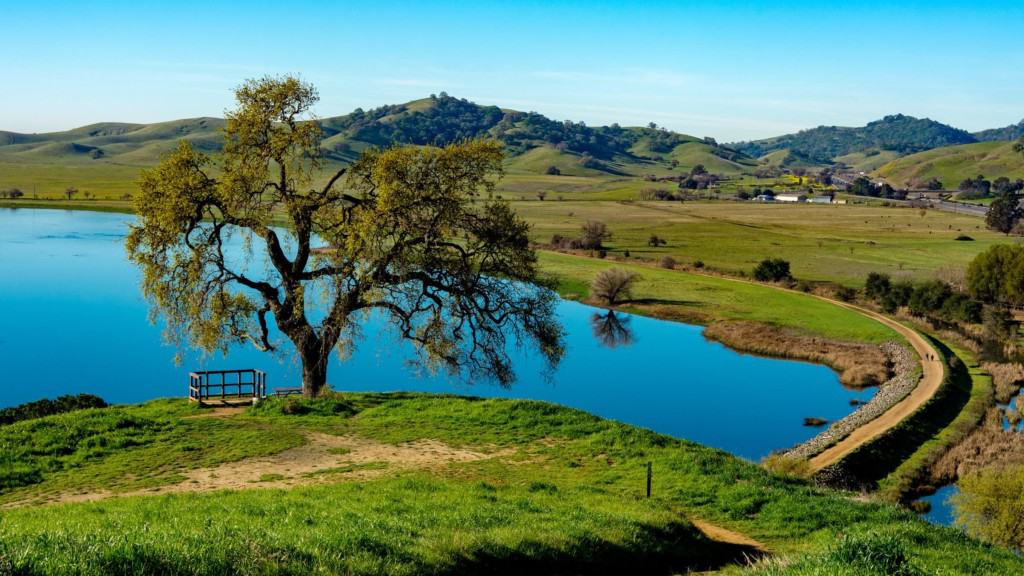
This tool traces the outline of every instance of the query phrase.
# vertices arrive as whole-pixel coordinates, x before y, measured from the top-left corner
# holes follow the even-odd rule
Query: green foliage
[[[59,396],[56,400],[44,399],[27,403],[12,407],[0,409],[0,425],[10,424],[15,422],[78,410],[93,408],[102,408],[108,406],[104,400],[94,395],[88,394],[79,394],[74,396],[70,395]]]
[[[156,314],[167,320],[167,338],[209,351],[226,350],[230,343],[251,343],[264,352],[275,349],[267,316],[294,345],[302,364],[303,392],[315,397],[325,386],[328,360],[335,349],[344,356],[359,336],[353,317],[376,309],[402,337],[415,343],[423,364],[507,385],[515,378],[505,342],[533,343],[552,365],[562,356],[561,330],[554,316],[555,294],[538,283],[535,255],[529,245],[528,227],[503,201],[491,199],[476,204],[480,192],[491,193],[502,170],[502,146],[494,141],[467,141],[440,148],[404,147],[364,151],[342,182],[345,170],[336,170],[323,186],[313,186],[321,170],[321,127],[308,117],[318,97],[313,87],[290,77],[246,81],[236,92],[239,107],[227,113],[225,152],[215,161],[184,142],[156,168],[144,172],[135,208],[140,218],[125,241],[129,257],[143,272],[142,290]],[[239,231],[246,239],[247,256],[267,262],[264,273],[250,271],[226,258],[221,247]],[[325,315],[318,323],[311,322],[305,310],[319,295]],[[280,214],[287,220],[284,233],[273,227]],[[313,250],[314,237],[331,249]]]
[[[990,205],[989,210],[986,215],[986,223],[989,228],[1007,234],[1014,229],[1024,214],[1019,206],[1020,201],[1020,197],[1014,193],[1010,193],[996,198]]]
[[[1001,128],[991,129],[981,131],[974,134],[976,138],[981,141],[1010,141],[1017,140],[1024,137],[1024,119],[1021,122]]]
[[[776,282],[791,279],[790,262],[779,258],[769,258],[763,260],[754,268],[753,275],[756,280],[764,282]]]
[[[1018,305],[1024,303],[1024,246],[1017,245],[1000,244],[991,247],[974,258],[968,267],[966,275],[967,286],[972,296],[988,303],[1000,303]]]
[[[977,142],[976,138],[967,132],[927,119],[919,119],[902,115],[892,115],[858,128],[824,126],[770,139],[733,145],[738,150],[752,156],[762,156],[772,151],[788,149],[821,162],[829,162],[840,156],[872,149],[891,150],[906,154],[946,146]]]
[[[902,307],[906,306],[912,314],[956,323],[979,323],[982,319],[982,304],[963,294],[956,292],[945,282],[938,280],[932,280],[916,284],[906,281],[892,283],[888,274],[870,273],[865,281],[865,295],[868,299],[878,302],[886,312],[891,313]]]
[[[970,534],[986,541],[1020,550],[1024,548],[1024,466],[1012,466],[984,468],[976,472],[964,476],[958,480],[959,493],[953,496],[952,500],[955,510],[957,524],[964,526]]]

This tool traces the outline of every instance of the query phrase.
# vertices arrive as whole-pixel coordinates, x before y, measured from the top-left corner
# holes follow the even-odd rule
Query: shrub
[[[46,416],[85,409],[106,407],[107,403],[100,397],[89,394],[80,394],[76,396],[68,395],[60,396],[55,400],[43,399],[8,408],[0,409],[0,426],[24,420],[40,418]]]
[[[865,284],[865,295],[868,299],[877,301],[887,295],[891,287],[891,282],[890,277],[886,274],[873,272],[868,274]]]
[[[582,234],[580,239],[581,247],[585,249],[599,249],[603,247],[603,242],[611,237],[611,233],[603,222],[595,221],[588,221],[582,226],[581,230]]]
[[[792,278],[790,270],[790,262],[779,258],[769,258],[761,261],[754,269],[753,275],[756,280],[764,282],[776,282]]]
[[[761,466],[773,474],[786,477],[807,477],[811,471],[807,460],[788,456],[783,454],[772,454],[762,459]]]
[[[693,262],[692,266],[697,269],[701,269],[705,267],[705,263],[701,260],[697,260]]]
[[[853,301],[856,297],[856,291],[852,288],[845,286],[839,286],[835,291],[835,297],[841,301],[845,302],[849,302]]]
[[[670,269],[674,269],[676,265],[676,260],[670,256],[665,255],[660,259],[659,264],[662,268]]]
[[[546,170],[546,174],[551,175],[561,175],[561,171],[560,170],[557,166],[551,165]]]
[[[615,268],[600,271],[592,282],[591,291],[593,296],[603,301],[610,306],[629,298],[631,294],[632,287],[639,278],[638,274],[626,270]]]
[[[1024,523],[1020,522],[1020,512],[1024,507],[1024,466],[1012,466],[988,468],[965,476],[959,480],[960,493],[952,498],[958,523],[963,525],[969,534],[993,543],[1018,549],[1024,548]]]
[[[957,241],[974,241],[974,240],[971,236],[960,234],[962,235],[958,235],[955,239]]]

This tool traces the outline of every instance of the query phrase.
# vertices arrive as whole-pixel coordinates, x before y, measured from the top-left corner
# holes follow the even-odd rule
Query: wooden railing
[[[189,400],[201,403],[205,401],[218,400],[224,402],[248,399],[266,399],[266,376],[264,372],[256,369],[235,370],[203,371],[189,373]]]

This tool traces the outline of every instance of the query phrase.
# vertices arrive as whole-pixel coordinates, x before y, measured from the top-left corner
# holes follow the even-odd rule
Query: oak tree
[[[331,353],[348,354],[359,340],[361,321],[377,312],[398,337],[414,342],[418,360],[427,366],[508,385],[515,379],[508,347],[535,345],[551,365],[563,354],[562,332],[554,313],[557,297],[540,279],[525,225],[507,204],[490,195],[501,172],[502,146],[496,142],[470,141],[439,147],[398,147],[367,151],[350,168],[326,171],[321,154],[322,130],[309,111],[319,97],[314,87],[293,77],[267,77],[246,82],[236,90],[237,107],[227,113],[224,152],[216,160],[197,151],[184,141],[156,167],[144,173],[136,205],[138,219],[126,241],[127,254],[143,271],[142,288],[156,315],[164,317],[171,340],[212,352],[246,341],[265,351],[278,350],[277,330],[291,341],[301,362],[303,394],[315,398],[325,387]]]

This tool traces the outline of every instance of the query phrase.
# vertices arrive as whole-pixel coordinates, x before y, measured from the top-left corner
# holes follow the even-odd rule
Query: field
[[[928,279],[943,267],[964,267],[974,256],[992,244],[1009,241],[1005,236],[985,230],[983,220],[971,216],[932,211],[860,205],[832,206],[784,205],[726,202],[610,202],[568,201],[514,202],[517,211],[532,224],[534,240],[547,243],[553,234],[573,236],[587,219],[606,222],[613,235],[608,243],[611,254],[621,256],[628,250],[632,258],[656,260],[668,254],[684,265],[700,260],[704,265],[730,272],[750,272],[758,261],[772,256],[791,261],[793,274],[798,279],[830,281],[858,287],[869,272],[885,272],[901,278]],[[655,249],[647,245],[652,233],[668,243]],[[956,241],[959,235],[969,235],[974,241]]]
[[[883,206],[881,202],[831,206],[767,204],[727,201],[668,202],[635,200],[642,189],[653,185],[636,178],[603,178],[509,174],[498,191],[532,225],[531,238],[543,245],[555,234],[574,237],[588,220],[605,221],[613,235],[606,244],[611,255],[655,262],[668,255],[684,266],[699,261],[708,267],[730,273],[749,273],[760,260],[773,256],[790,261],[794,278],[860,286],[869,272],[886,272],[896,278],[929,279],[942,269],[963,269],[972,258],[992,244],[1015,241],[985,228],[983,220],[969,215]],[[130,210],[131,204],[112,195],[100,200],[78,197],[72,202],[57,199],[55,192],[46,200],[0,201],[0,206],[30,206]],[[648,245],[651,234],[667,242],[654,248]],[[535,193],[541,189],[548,191],[545,201],[538,200]],[[956,240],[963,235],[973,240]]]
[[[804,294],[779,290],[758,284],[658,268],[617,263],[556,253],[546,252],[541,255],[542,269],[557,276],[560,283],[559,290],[566,297],[584,298],[588,296],[590,280],[601,270],[614,265],[640,274],[631,303],[625,308],[642,312],[654,310],[660,315],[704,323],[720,320],[743,320],[797,329],[838,339],[878,343],[899,338],[893,331],[881,324],[853,311]]]
[[[666,574],[725,567],[728,573],[746,572],[730,564],[758,557],[758,549],[711,540],[694,524],[723,526],[761,544],[776,557],[752,571],[769,574],[895,574],[1008,574],[1024,570],[1022,560],[1009,552],[980,545],[954,530],[930,526],[889,505],[858,502],[844,494],[779,477],[718,451],[543,403],[413,395],[348,395],[316,401],[271,401],[249,412],[204,416],[180,399],[78,412],[19,423],[0,429],[0,444],[17,447],[6,451],[0,500],[8,504],[50,499],[50,506],[6,509],[0,527],[0,557],[25,574],[212,574],[248,573],[448,574],[546,572],[622,573],[641,565]],[[301,470],[301,453],[327,440],[335,443],[316,471],[266,473],[233,491],[207,491],[224,467],[281,461]],[[399,455],[428,444],[435,459],[405,460]],[[652,498],[643,498],[646,462],[655,470]],[[144,481],[131,471],[151,471]]]

